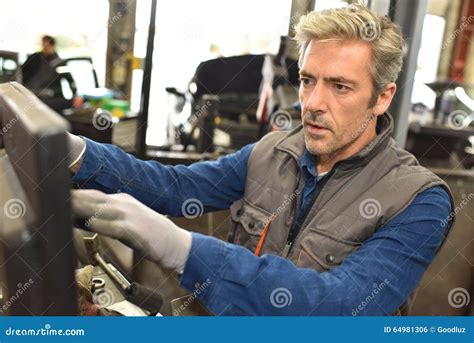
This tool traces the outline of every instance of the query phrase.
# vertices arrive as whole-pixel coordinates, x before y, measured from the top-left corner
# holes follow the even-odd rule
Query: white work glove
[[[73,168],[82,158],[85,152],[86,148],[86,144],[84,140],[78,136],[71,134],[68,131],[67,136],[67,140],[69,151],[69,168]]]
[[[179,272],[183,271],[191,248],[192,237],[191,233],[175,225],[171,220],[147,207],[131,196],[123,193],[110,195],[94,190],[72,190],[72,209],[75,216],[86,220],[86,224],[91,230],[117,239],[132,248],[140,252],[146,257],[168,269],[172,269]]]

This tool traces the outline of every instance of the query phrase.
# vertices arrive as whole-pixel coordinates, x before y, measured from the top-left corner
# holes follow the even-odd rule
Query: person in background
[[[45,103],[54,110],[60,113],[66,108],[75,107],[80,107],[83,101],[81,97],[77,96],[77,88],[71,74],[67,72],[59,73],[57,67],[64,66],[64,62],[58,55],[56,49],[56,40],[48,35],[42,36],[42,47],[41,51],[31,54],[23,64],[21,68],[22,74],[23,85],[32,91]],[[62,83],[67,83],[74,97],[69,99],[65,96]]]

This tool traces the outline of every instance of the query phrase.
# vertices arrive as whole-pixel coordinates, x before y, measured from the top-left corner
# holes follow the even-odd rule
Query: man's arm
[[[191,250],[181,280],[182,286],[192,292],[215,314],[224,315],[391,315],[399,308],[418,284],[423,274],[434,258],[438,248],[443,240],[446,231],[441,222],[448,217],[451,207],[449,197],[442,187],[434,187],[423,192],[414,199],[411,205],[368,239],[358,251],[346,258],[340,266],[330,271],[319,273],[312,269],[298,268],[289,261],[277,256],[269,255],[257,257],[243,247],[225,243],[216,239],[193,233]]]
[[[106,193],[128,193],[146,205],[161,213],[176,216],[183,216],[183,207],[190,206],[197,206],[197,211],[201,213],[211,211],[226,209],[235,201],[243,196],[247,171],[247,163],[254,144],[248,145],[237,152],[214,161],[199,162],[189,166],[180,165],[172,166],[163,165],[155,161],[142,161],[112,145],[101,144],[85,139],[87,147],[79,169],[73,179],[80,187],[100,190]]]

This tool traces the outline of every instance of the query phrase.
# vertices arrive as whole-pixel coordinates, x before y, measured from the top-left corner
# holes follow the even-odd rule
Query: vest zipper
[[[302,228],[302,226],[306,219],[310,211],[317,199],[322,190],[327,182],[334,173],[336,164],[331,171],[326,175],[316,191],[313,196],[310,203],[305,210],[303,215],[300,221],[297,216],[294,220],[287,238],[287,242],[284,248],[281,256],[286,259],[290,252],[294,242],[296,239]],[[300,225],[296,224],[300,223]]]

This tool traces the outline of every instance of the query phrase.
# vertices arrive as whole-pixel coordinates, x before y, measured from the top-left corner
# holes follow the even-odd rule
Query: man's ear
[[[387,111],[390,105],[397,88],[396,84],[393,82],[388,84],[385,88],[385,89],[380,92],[375,105],[373,108],[373,113],[377,114],[378,115],[382,114]]]

